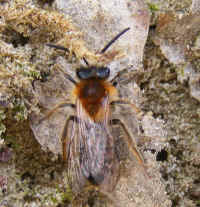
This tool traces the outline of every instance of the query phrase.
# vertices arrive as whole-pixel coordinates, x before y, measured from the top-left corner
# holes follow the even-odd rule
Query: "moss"
[[[151,3],[148,3],[148,6],[150,10],[152,13],[158,11],[159,11],[159,6],[155,4]]]
[[[5,133],[6,129],[6,127],[3,123],[2,121],[6,118],[6,114],[5,114],[4,110],[0,110],[0,140],[2,138],[2,134]]]
[[[12,110],[14,114],[14,118],[18,121],[22,121],[26,120],[28,116],[28,112],[26,107],[25,106],[24,102],[22,101],[19,102],[14,105],[14,106],[13,110]]]
[[[16,141],[14,136],[6,135],[8,136],[4,136],[6,137],[4,138],[7,144],[11,145],[12,149],[14,149],[16,151],[20,152],[21,148],[22,149],[20,144]]]
[[[62,193],[62,201],[65,202],[69,202],[69,203],[73,200],[74,196],[72,190],[68,187],[67,186],[66,191],[65,193]]]
[[[35,78],[36,79],[40,79],[41,77],[40,71],[34,70],[30,70],[28,71],[24,71],[24,75],[28,77],[32,77],[34,81]]]
[[[96,55],[87,49],[81,33],[73,24],[70,17],[64,16],[52,10],[45,10],[33,5],[30,1],[22,0],[13,0],[0,5],[1,15],[5,20],[4,24],[0,24],[0,84],[1,95],[6,97],[3,106],[7,110],[0,110],[0,136],[5,134],[4,138],[6,143],[13,149],[13,153],[14,171],[8,164],[9,189],[5,197],[0,196],[0,200],[8,199],[11,205],[17,200],[18,206],[30,205],[45,206],[55,206],[63,202],[69,202],[73,199],[73,195],[69,188],[64,192],[65,186],[57,187],[59,182],[60,173],[55,179],[55,183],[49,177],[52,171],[56,171],[60,168],[59,164],[51,160],[51,155],[42,151],[39,144],[35,140],[31,131],[27,120],[29,113],[40,110],[37,105],[38,101],[35,95],[32,82],[39,79],[45,79],[49,72],[49,68],[52,64],[51,56],[55,56],[50,49],[46,50],[44,46],[46,42],[56,42],[70,49],[70,54],[75,54],[76,58],[81,59],[84,55],[90,63],[96,61]],[[24,178],[23,174],[30,175]],[[36,45],[37,50],[33,49]]]

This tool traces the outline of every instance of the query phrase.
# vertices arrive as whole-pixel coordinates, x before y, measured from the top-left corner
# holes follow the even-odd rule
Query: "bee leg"
[[[73,107],[71,108],[75,108],[75,105],[71,103],[63,102],[59,104],[52,109],[42,118],[38,121],[38,124],[42,123],[43,121],[47,119],[53,114],[58,110],[56,109],[62,108],[68,106]]]
[[[142,111],[134,104],[129,101],[130,100],[122,99],[118,99],[120,100],[115,100],[110,103],[111,105],[120,104],[125,104],[130,105],[133,110],[137,115],[141,114]]]
[[[68,117],[65,122],[64,128],[63,128],[61,137],[62,143],[62,154],[63,162],[66,163],[67,159],[67,142],[68,130],[69,122],[72,121],[77,120],[77,118],[75,116],[72,115],[68,116]]]
[[[126,139],[126,141],[128,144],[129,149],[132,153],[137,159],[140,164],[141,164],[145,171],[146,174],[146,167],[144,163],[144,160],[141,154],[137,149],[136,144],[134,141],[134,140],[131,135],[131,134],[125,124],[124,122],[119,119],[113,119],[111,123],[115,125],[120,125],[123,129],[125,132],[127,136],[124,136],[124,139]]]

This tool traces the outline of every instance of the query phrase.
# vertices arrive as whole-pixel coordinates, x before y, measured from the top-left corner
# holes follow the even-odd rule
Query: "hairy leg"
[[[132,138],[131,134],[125,124],[119,119],[113,119],[111,123],[117,125],[117,124],[121,126],[125,132],[127,136],[124,136],[124,138],[128,144],[129,149],[132,153],[137,159],[139,163],[140,163],[144,170],[145,174],[149,179],[150,177],[147,172],[146,167],[144,163],[144,160],[141,154],[137,149],[136,143],[135,143],[133,138]]]
[[[132,103],[128,100],[124,99],[117,99],[119,100],[115,100],[110,103],[111,105],[120,104],[125,104],[130,105],[134,112],[138,115],[142,112],[136,105]]]
[[[63,103],[60,103],[52,109],[42,118],[38,121],[38,124],[40,124],[45,120],[47,119],[56,112],[59,108],[63,108],[64,107],[69,106],[73,108],[75,108],[75,104],[65,102],[61,102]]]

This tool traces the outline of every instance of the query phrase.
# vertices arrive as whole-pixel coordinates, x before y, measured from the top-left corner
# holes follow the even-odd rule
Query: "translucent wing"
[[[114,145],[114,141],[109,129],[109,99],[107,96],[102,98],[101,105],[98,111],[98,117],[102,117],[98,121],[94,121],[94,117],[90,117],[87,113],[82,104],[80,100],[77,100],[77,119],[73,122],[72,129],[70,133],[69,143],[67,147],[68,153],[67,164],[68,162],[68,171],[69,179],[71,182],[71,186],[77,190],[83,187],[86,181],[89,180],[93,184],[98,186],[102,189],[108,191],[112,191],[116,183],[117,179],[116,172],[118,172],[116,163]]]

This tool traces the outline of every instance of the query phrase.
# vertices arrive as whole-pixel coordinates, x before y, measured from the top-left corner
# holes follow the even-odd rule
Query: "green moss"
[[[17,100],[17,102],[13,109],[14,117],[17,121],[23,121],[27,119],[28,113],[27,108],[25,106],[23,101],[21,100]]]
[[[62,201],[65,202],[67,201],[70,202],[73,200],[74,196],[74,195],[71,189],[69,188],[71,187],[67,187],[65,192],[63,194],[62,192],[61,198],[62,196]]]
[[[4,124],[0,123],[0,139],[2,135],[6,130],[6,128]]]
[[[6,142],[7,143],[11,144],[12,148],[16,151],[20,151],[21,149],[21,148],[20,144],[16,142],[16,139],[12,136],[6,135],[8,136],[4,136],[6,137],[4,138]]]
[[[147,3],[149,8],[152,13],[156,11],[159,11],[159,9],[158,5],[151,3]]]
[[[59,203],[58,202],[57,198],[55,197],[51,197],[51,201],[55,204]]]
[[[41,77],[40,71],[32,70],[28,70],[30,71],[24,71],[24,75],[28,77],[30,77],[34,79],[40,79]]]
[[[2,122],[6,117],[5,112],[4,114],[4,110],[0,110],[0,139],[3,133],[5,133],[6,129],[6,127]]]

